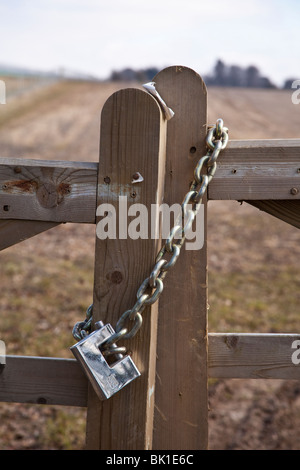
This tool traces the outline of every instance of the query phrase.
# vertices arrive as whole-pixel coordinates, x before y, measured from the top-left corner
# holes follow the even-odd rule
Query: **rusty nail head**
[[[298,189],[294,187],[290,190],[290,193],[293,195],[297,195],[299,193],[299,189]]]
[[[109,184],[111,180],[110,181],[110,177],[106,176],[105,178],[104,176],[104,182],[107,184]]]
[[[144,181],[144,179],[142,175],[141,176],[140,172],[136,171],[132,176],[131,184],[132,183],[139,183],[143,181]]]

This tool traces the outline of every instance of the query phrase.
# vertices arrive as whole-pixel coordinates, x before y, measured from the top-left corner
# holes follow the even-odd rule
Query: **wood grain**
[[[36,160],[15,159],[1,158],[0,163],[0,219],[12,219],[53,222],[95,223],[97,176],[97,163],[48,161]]]
[[[157,101],[146,92],[135,89],[124,89],[112,95],[107,101],[102,111],[101,124],[101,138],[98,183],[98,209],[102,203],[111,203],[119,216],[119,196],[127,196],[128,211],[135,203],[144,204],[149,210],[152,204],[162,203],[165,165],[166,125]],[[142,375],[106,402],[100,402],[91,389],[89,393],[87,431],[87,449],[150,449],[152,445],[156,344],[157,303],[143,311],[143,324],[136,337],[124,343],[132,352],[132,357]],[[135,304],[137,291],[144,279],[150,275],[160,243],[158,239],[132,239],[118,231],[116,239],[109,238],[103,239],[96,237],[94,296],[93,316],[95,321],[101,320],[105,323],[111,323],[113,328],[121,315]],[[143,182],[133,184],[133,175],[138,172],[143,176]],[[127,230],[128,226],[126,222],[122,226]],[[97,216],[97,225],[102,217]]]
[[[275,334],[223,333],[209,333],[209,376],[213,378],[237,378],[284,379],[300,379],[300,365],[292,363],[292,355],[298,348],[292,348],[294,341],[298,341],[300,346],[300,334]]]
[[[38,234],[48,230],[60,224],[53,222],[39,221],[17,220],[11,220],[0,220],[0,251],[21,242]]]
[[[298,363],[300,359],[299,347],[300,341],[300,334],[292,334],[226,333],[208,333],[208,373],[210,378],[276,379],[300,380],[300,364],[292,361],[292,354]],[[87,406],[88,392],[88,382],[78,362],[74,359],[16,356],[7,356],[5,368],[0,365],[0,402],[8,402],[46,404],[83,407]],[[200,394],[194,398],[198,401],[202,398]]]
[[[197,251],[182,249],[181,254],[174,268],[170,270],[165,280],[165,290],[160,299],[157,354],[157,375],[155,397],[155,431],[153,445],[153,449],[206,449],[208,439],[207,406],[207,257],[206,234],[206,202],[204,202],[204,216],[202,222],[204,227],[205,239],[203,248]],[[187,67],[170,67],[159,73],[154,80],[157,84],[157,89],[168,106],[175,112],[175,116],[168,122],[167,141],[167,160],[164,201],[170,205],[181,202],[189,187],[196,163],[205,153],[207,95],[205,86],[200,76]]]
[[[296,200],[268,200],[258,201],[254,200],[250,201],[244,201],[255,207],[295,227],[300,228],[300,199]]]
[[[228,146],[221,154],[218,160],[216,173],[208,189],[209,200],[300,200],[300,139],[273,140],[247,140],[229,141]],[[296,194],[293,194],[292,188],[296,188]]]
[[[37,357],[15,356],[6,356],[6,363],[4,368],[0,367],[0,402],[9,402],[43,404],[86,407],[87,403],[87,380],[75,359],[68,359]]]

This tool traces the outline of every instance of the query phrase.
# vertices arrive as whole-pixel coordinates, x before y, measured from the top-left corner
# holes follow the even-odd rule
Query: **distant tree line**
[[[276,88],[276,86],[271,82],[269,78],[261,75],[259,70],[255,65],[250,65],[245,68],[235,65],[226,65],[222,60],[218,60],[213,70],[212,74],[205,77],[205,82],[207,85],[224,86],[238,87],[261,88]]]
[[[299,79],[293,78],[292,79],[288,79],[284,82],[283,89],[289,89],[289,91],[292,87],[292,85],[294,81],[300,79],[298,78]]]
[[[151,81],[155,75],[159,72],[159,69],[155,67],[150,67],[145,69],[135,70],[131,68],[126,68],[122,70],[118,71],[112,71],[109,80],[114,81],[136,81],[144,83]]]
[[[273,89],[278,87],[267,77],[262,76],[258,68],[254,65],[250,65],[246,67],[242,67],[237,65],[226,65],[220,58],[216,63],[211,74],[204,76],[205,83],[209,86],[232,87],[265,88]],[[136,81],[144,83],[152,80],[153,77],[161,70],[155,67],[148,67],[150,68],[135,70],[131,68],[126,68],[122,70],[112,72],[109,78],[110,81]],[[284,83],[282,87],[284,89],[291,89],[291,85],[295,78],[289,78]]]

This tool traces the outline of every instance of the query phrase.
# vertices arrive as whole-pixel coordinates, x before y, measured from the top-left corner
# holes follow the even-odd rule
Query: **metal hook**
[[[143,87],[147,91],[155,98],[156,98],[162,109],[166,120],[170,120],[174,115],[175,114],[171,108],[169,108],[160,95],[157,91],[156,88],[156,83],[154,82],[151,82],[144,84]]]

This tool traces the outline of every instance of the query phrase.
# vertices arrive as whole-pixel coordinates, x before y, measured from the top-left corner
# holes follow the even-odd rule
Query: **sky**
[[[160,69],[172,65],[182,65],[192,68],[201,75],[209,74],[219,58],[229,65],[257,66],[261,73],[280,86],[288,78],[300,79],[300,0],[294,0],[149,0],[65,0],[0,0],[0,64],[7,64],[45,71],[64,69],[90,74],[105,80],[112,71],[128,67],[139,69],[155,66]]]

